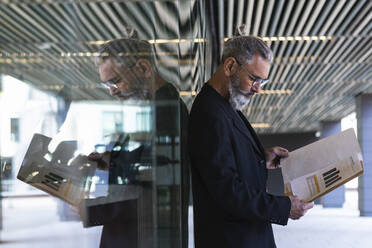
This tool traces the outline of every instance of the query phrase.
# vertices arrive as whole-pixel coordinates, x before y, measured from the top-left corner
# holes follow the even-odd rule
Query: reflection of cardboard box
[[[51,140],[49,137],[39,134],[34,134],[17,176],[18,179],[54,196],[73,205],[79,204],[82,199],[84,199],[86,189],[89,188],[90,182],[89,178],[93,176],[96,169],[96,163],[88,160],[82,155],[75,156],[76,146],[71,142],[61,142],[53,153],[48,152],[48,146]]]
[[[338,134],[328,137],[296,150],[290,153],[288,158],[282,160],[281,162],[284,185],[284,193],[287,195],[296,195],[301,199],[307,202],[311,202],[329,192],[362,174],[364,170],[363,161],[361,151],[353,129],[349,129]]]

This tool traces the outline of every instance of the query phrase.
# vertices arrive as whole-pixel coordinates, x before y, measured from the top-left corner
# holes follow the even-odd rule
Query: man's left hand
[[[266,159],[266,165],[267,169],[271,169],[280,168],[280,159],[283,158],[288,157],[289,153],[285,148],[279,147],[274,147],[265,151]]]

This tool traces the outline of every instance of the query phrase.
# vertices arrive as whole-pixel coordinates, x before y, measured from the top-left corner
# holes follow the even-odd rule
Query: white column
[[[336,189],[322,197],[322,200],[321,200],[323,207],[328,208],[326,207],[342,208],[343,204],[345,201],[345,187],[341,186]],[[322,123],[322,138],[324,138],[332,135],[341,132],[341,121],[325,121],[323,122]]]
[[[359,177],[359,184],[358,188],[359,198],[359,208],[361,216],[372,216],[372,94],[361,94],[356,97],[357,116],[358,134],[358,139],[362,150],[365,170],[363,175]]]

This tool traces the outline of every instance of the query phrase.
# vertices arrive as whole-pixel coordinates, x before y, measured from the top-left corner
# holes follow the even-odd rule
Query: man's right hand
[[[304,202],[301,200],[296,196],[289,196],[291,203],[290,218],[296,220],[300,218],[305,215],[306,212],[314,206],[314,204],[313,202],[309,203]]]
[[[92,161],[97,162],[97,168],[101,170],[107,170],[109,169],[110,153],[111,152],[107,152],[101,153],[94,152],[88,155],[88,159]]]

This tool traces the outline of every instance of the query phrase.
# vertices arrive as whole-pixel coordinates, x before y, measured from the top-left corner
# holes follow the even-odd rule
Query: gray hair
[[[237,36],[227,40],[224,45],[223,55],[222,58],[222,63],[229,57],[233,57],[241,64],[245,64],[250,62],[255,54],[257,54],[271,63],[273,59],[273,54],[271,50],[265,42],[261,38],[254,36]]]
[[[115,61],[118,66],[124,65],[130,67],[134,66],[139,59],[147,59],[153,66],[155,65],[154,60],[154,53],[152,47],[150,43],[146,41],[132,38],[121,38],[123,39],[118,39],[110,41],[102,46],[98,50],[99,55],[95,61],[97,66],[103,63],[106,59],[111,58]]]

